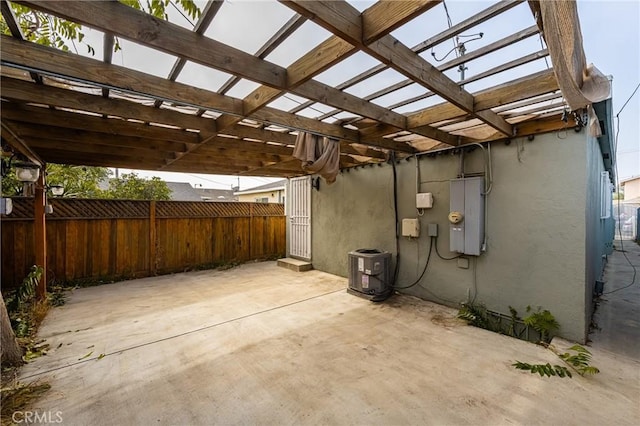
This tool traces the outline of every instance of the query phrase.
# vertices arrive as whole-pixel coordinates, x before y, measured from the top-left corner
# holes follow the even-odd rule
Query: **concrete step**
[[[312,264],[309,262],[291,258],[287,258],[277,259],[277,265],[297,272],[303,272],[313,269]]]

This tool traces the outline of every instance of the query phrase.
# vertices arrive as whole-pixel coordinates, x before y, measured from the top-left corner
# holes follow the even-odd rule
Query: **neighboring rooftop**
[[[619,186],[624,186],[625,184],[626,183],[631,181],[640,180],[640,175],[636,175],[620,180],[619,184],[621,185]]]
[[[255,187],[246,189],[241,191],[237,191],[234,193],[235,195],[246,194],[258,193],[265,192],[280,190],[284,190],[287,179],[283,179],[273,182],[269,183]]]
[[[237,197],[234,195],[234,191],[232,189],[228,190],[208,188],[201,188],[197,187],[193,189],[200,197],[202,201],[217,202],[222,202],[237,201]]]
[[[202,201],[201,197],[195,190],[190,183],[182,182],[166,182],[167,186],[171,191],[171,200],[176,201]]]

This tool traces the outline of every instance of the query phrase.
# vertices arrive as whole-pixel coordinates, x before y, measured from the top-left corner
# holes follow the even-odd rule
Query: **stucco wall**
[[[511,305],[524,317],[526,305],[549,309],[562,325],[561,334],[569,339],[584,341],[587,322],[585,315],[585,257],[587,189],[587,154],[585,132],[538,135],[534,141],[515,140],[508,146],[500,142],[492,146],[494,177],[493,189],[488,198],[488,250],[477,258],[471,256],[469,269],[458,268],[457,261],[440,260],[433,252],[427,272],[419,285],[404,291],[417,296],[454,306],[473,297],[477,289],[477,301],[495,311],[508,313]],[[343,276],[347,276],[347,253],[351,250],[365,247],[382,249],[395,253],[392,166],[386,165],[362,168],[342,173],[334,184],[312,192],[312,260],[314,268]],[[447,215],[449,211],[449,179],[457,177],[460,157],[447,154],[432,158],[422,157],[420,161],[422,180],[421,191],[434,193],[434,208],[426,211],[420,219],[423,232],[418,240],[402,238],[400,243],[401,263],[398,286],[410,284],[419,276],[425,262],[430,241],[426,234],[427,223],[439,224],[438,248],[443,257],[450,256]],[[418,218],[415,206],[415,185],[416,161],[412,159],[398,164],[399,218]],[[465,173],[481,172],[483,168],[482,152],[477,149],[466,156]],[[477,261],[475,284],[473,263]]]
[[[601,219],[601,173],[605,170],[597,139],[588,136],[587,141],[587,206],[585,210],[586,222],[586,237],[585,246],[586,252],[585,279],[585,326],[588,328],[593,310],[593,296],[595,281],[601,279],[606,262],[606,254],[610,251],[614,230],[614,218]],[[586,334],[589,329],[585,329]]]

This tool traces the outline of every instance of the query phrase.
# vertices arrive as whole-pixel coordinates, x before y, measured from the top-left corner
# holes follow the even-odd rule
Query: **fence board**
[[[69,281],[81,279],[117,279],[183,271],[189,269],[284,255],[286,246],[284,208],[280,204],[226,203],[56,199],[50,200],[55,212],[47,217],[47,245],[48,267],[52,277],[59,281]],[[2,259],[2,287],[13,288],[20,283],[35,260],[33,239],[33,199],[16,197],[14,201],[14,214],[2,217],[1,227]]]

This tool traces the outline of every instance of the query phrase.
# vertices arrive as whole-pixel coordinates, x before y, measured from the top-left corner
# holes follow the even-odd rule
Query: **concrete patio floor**
[[[31,408],[41,412],[60,412],[64,424],[83,425],[178,424],[182,425],[237,424],[493,424],[639,424],[640,414],[640,362],[594,348],[594,363],[603,371],[596,377],[544,378],[511,368],[513,361],[560,363],[556,355],[542,347],[465,325],[455,318],[456,311],[411,297],[397,296],[381,305],[346,294],[346,279],[315,271],[296,273],[267,262],[247,264],[227,271],[203,271],[135,280],[74,291],[65,306],[51,310],[39,333],[52,347],[49,353],[22,368],[22,381],[39,380],[49,382],[53,388]]]

